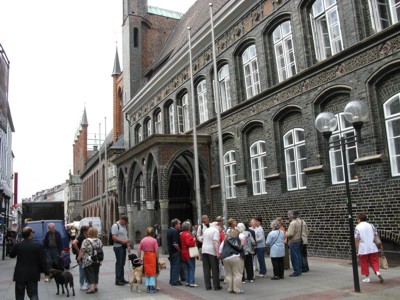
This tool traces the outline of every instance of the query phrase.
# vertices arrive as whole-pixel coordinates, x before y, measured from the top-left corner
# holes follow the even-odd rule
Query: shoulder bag
[[[189,252],[189,256],[192,258],[196,258],[199,257],[199,250],[197,246],[193,246],[195,247],[190,247],[188,248]]]

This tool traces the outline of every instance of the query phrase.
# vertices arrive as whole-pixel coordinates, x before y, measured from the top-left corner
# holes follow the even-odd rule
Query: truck
[[[64,201],[51,201],[45,202],[22,202],[22,212],[24,223],[28,221],[51,220],[64,220]]]

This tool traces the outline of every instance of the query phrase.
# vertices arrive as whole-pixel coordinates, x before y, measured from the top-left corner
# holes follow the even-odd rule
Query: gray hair
[[[184,222],[182,225],[182,230],[185,231],[186,231],[190,230],[191,224],[188,222]]]
[[[288,216],[291,215],[295,220],[297,218],[299,214],[298,211],[294,210],[290,210],[289,212],[288,210]]]
[[[273,220],[270,225],[271,229],[279,229],[280,227],[280,222],[276,220]]]

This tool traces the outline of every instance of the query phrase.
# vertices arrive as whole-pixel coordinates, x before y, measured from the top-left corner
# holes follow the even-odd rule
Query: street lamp
[[[349,224],[350,239],[352,262],[354,286],[355,292],[360,292],[360,288],[355,243],[354,230],[354,226],[351,197],[349,185],[349,178],[347,168],[347,162],[346,145],[355,142],[361,143],[361,129],[364,123],[368,118],[368,110],[366,104],[360,101],[356,100],[348,103],[344,110],[344,116],[346,120],[352,124],[357,134],[352,136],[341,137],[340,140],[330,141],[331,133],[336,130],[338,122],[336,117],[333,113],[327,112],[323,112],[318,115],[315,121],[315,125],[318,131],[322,133],[325,139],[327,153],[329,154],[329,149],[340,146],[342,154],[347,201],[347,209]]]

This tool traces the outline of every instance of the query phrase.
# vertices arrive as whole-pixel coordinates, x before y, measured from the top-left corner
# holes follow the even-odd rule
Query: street
[[[270,258],[266,256],[267,270],[267,278],[256,279],[254,283],[243,283],[244,294],[240,295],[230,294],[226,291],[226,284],[221,283],[224,289],[220,291],[206,291],[203,282],[202,261],[196,260],[196,283],[200,285],[196,288],[182,287],[172,287],[168,284],[169,280],[169,262],[165,255],[159,256],[167,262],[167,269],[162,270],[158,278],[160,290],[157,294],[148,294],[143,283],[140,287],[141,293],[131,292],[129,285],[121,286],[116,286],[114,274],[115,260],[112,247],[104,246],[105,258],[100,270],[99,293],[89,295],[79,289],[79,271],[77,267],[70,270],[74,278],[76,296],[69,299],[113,299],[117,300],[128,299],[179,299],[192,300],[203,299],[212,300],[233,298],[238,299],[321,299],[400,299],[400,266],[381,271],[386,281],[380,285],[375,275],[371,274],[371,283],[361,283],[361,293],[354,293],[352,270],[350,261],[318,258],[309,258],[310,272],[306,273],[299,277],[293,278],[288,277],[292,270],[285,271],[285,280],[271,281],[272,268]],[[4,260],[0,260],[0,300],[14,300],[14,283],[12,279],[15,264],[15,260],[8,257]],[[44,275],[39,283],[39,296],[40,300],[55,299],[65,299],[66,295],[56,295],[56,285],[54,281],[48,283],[44,282]],[[127,281],[129,280],[132,269],[128,260],[125,268]],[[72,262],[71,266],[76,265]]]

